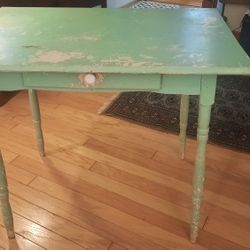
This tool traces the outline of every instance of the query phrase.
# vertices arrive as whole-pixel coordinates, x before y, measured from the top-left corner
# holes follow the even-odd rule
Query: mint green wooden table
[[[214,102],[217,74],[250,74],[250,62],[248,58],[231,34],[217,11],[213,9],[199,9],[185,8],[160,10],[146,9],[142,10],[126,9],[95,9],[1,8],[0,13],[0,90],[28,90],[35,128],[38,147],[41,155],[45,156],[43,135],[41,127],[39,106],[37,96],[37,90],[78,91],[84,92],[109,91],[151,91],[160,93],[175,94],[181,95],[180,133],[180,156],[184,159],[184,154],[188,111],[189,95],[200,95],[198,131],[197,140],[197,153],[194,172],[193,187],[193,207],[191,223],[191,241],[195,243],[198,233],[199,216],[203,188],[207,140],[208,136],[211,106]],[[5,212],[5,217],[11,214]],[[5,187],[3,193],[7,192]],[[6,184],[3,180],[2,185]]]

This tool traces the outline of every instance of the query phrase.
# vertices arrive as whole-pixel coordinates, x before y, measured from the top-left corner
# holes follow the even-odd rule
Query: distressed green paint
[[[5,170],[5,168],[1,152],[0,150],[0,198],[2,210],[3,217],[3,221],[6,228],[7,232],[9,238],[15,238],[14,228],[12,211],[9,200],[8,186],[7,181]]]
[[[44,144],[43,131],[42,133],[40,114],[40,110],[37,93],[36,94],[36,90],[30,89],[28,91],[29,95],[29,99],[32,113],[33,120],[35,131],[37,144],[39,152],[41,156],[45,156]]]
[[[103,79],[100,83],[95,86],[95,90],[100,91],[104,90],[109,91],[135,90],[156,90],[160,89],[161,85],[161,76],[158,74],[111,74],[102,74]],[[80,89],[88,91],[93,87],[86,87],[82,85],[79,79],[80,74],[78,73],[72,74],[68,73],[23,73],[24,85],[27,87],[40,87],[51,88],[52,86],[55,88]]]
[[[200,103],[203,105],[212,105],[214,102],[215,98],[216,84],[217,80],[217,76],[213,75],[209,75],[211,76],[202,76],[201,81],[200,99]]]
[[[189,96],[187,95],[181,95],[180,113],[180,133],[179,137],[180,143],[180,149],[179,151],[181,160],[182,159],[184,159],[185,153],[186,137],[186,133],[188,121],[189,103]]]
[[[203,191],[205,175],[206,151],[208,137],[210,117],[211,111],[211,106],[214,101],[216,86],[216,76],[203,76],[201,83],[201,90],[199,108],[198,126],[197,133],[197,149],[195,165],[193,179],[193,206],[191,224],[191,228],[190,237],[192,242],[196,242],[197,236],[198,236],[200,215],[200,208],[202,200]]]
[[[124,9],[28,8],[0,8],[0,90],[15,90],[28,89],[30,102],[36,133],[37,142],[40,154],[44,156],[44,142],[41,126],[39,106],[36,89],[51,90],[88,92],[107,91],[151,91],[160,93],[179,94],[183,95],[181,109],[181,133],[180,137],[181,145],[180,154],[184,157],[185,135],[188,105],[187,104],[187,95],[200,95],[198,130],[197,138],[198,144],[193,183],[193,207],[191,227],[191,239],[194,243],[197,237],[204,177],[206,150],[211,107],[214,101],[216,82],[216,76],[223,74],[250,74],[250,60],[235,39],[219,14],[215,9],[184,8],[159,10],[151,9],[138,10],[132,9]],[[104,75],[104,80],[90,88],[86,88],[79,76],[92,72]],[[2,188],[3,194],[8,191]]]
[[[123,9],[43,8],[0,8],[0,71],[28,72],[32,71],[45,72],[73,72],[128,73],[193,74],[249,74],[250,60],[236,41],[216,9],[183,8],[158,10],[150,9]]]
[[[178,94],[195,95],[199,95],[200,93],[200,88],[201,76],[199,75],[163,75],[162,78],[162,84],[161,89],[156,92],[160,93],[171,94]]]
[[[21,73],[17,73],[1,72],[0,75],[0,90],[3,91],[9,91],[20,90],[24,88],[23,86],[23,82],[22,75]],[[0,68],[1,70],[1,66]]]

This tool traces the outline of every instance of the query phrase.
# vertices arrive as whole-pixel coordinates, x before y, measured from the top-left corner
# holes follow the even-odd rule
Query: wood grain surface
[[[191,244],[188,237],[191,212],[191,195],[193,164],[196,147],[196,141],[188,139],[186,157],[183,161],[178,158],[178,136],[164,133],[112,118],[98,115],[97,110],[114,94],[110,93],[87,94],[75,93],[39,92],[40,101],[47,156],[41,159],[36,148],[34,133],[27,93],[21,91],[17,96],[0,109],[0,146],[5,161],[10,193],[10,199],[14,213],[16,240],[9,243],[0,218],[0,249],[50,249],[54,250],[69,249],[106,249],[113,250],[136,249],[240,249],[250,249],[250,185],[249,154],[229,150],[213,145],[208,145],[208,154],[204,202],[202,208],[201,231],[196,245]]]

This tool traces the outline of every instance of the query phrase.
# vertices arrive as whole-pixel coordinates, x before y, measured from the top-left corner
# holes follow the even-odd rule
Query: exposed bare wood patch
[[[66,61],[72,59],[80,59],[85,57],[85,55],[79,52],[69,52],[67,53],[55,50],[48,51],[40,50],[39,50],[34,57],[33,57],[28,61],[31,63],[37,63],[41,62],[50,63],[57,63]]]
[[[129,56],[117,56],[119,57],[115,57],[103,60],[101,62],[105,64],[114,64],[120,66],[130,66],[134,67],[147,66],[162,66],[163,64],[161,63],[149,61],[150,58],[149,57],[145,58],[145,55],[143,59],[148,59],[143,61],[141,60],[135,59]]]

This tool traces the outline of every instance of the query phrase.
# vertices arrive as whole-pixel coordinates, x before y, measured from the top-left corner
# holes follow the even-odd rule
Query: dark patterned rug
[[[217,82],[217,88],[215,104],[212,110],[209,139],[209,143],[214,143],[233,148],[250,152],[250,78],[237,76],[219,76]],[[122,93],[103,113],[103,114],[120,118],[149,127],[163,131],[179,133],[179,107],[180,97],[176,95],[168,95],[155,93],[141,92],[130,92],[128,93]],[[198,96],[191,96],[190,101],[190,109],[187,135],[194,137],[196,135],[198,111]]]

